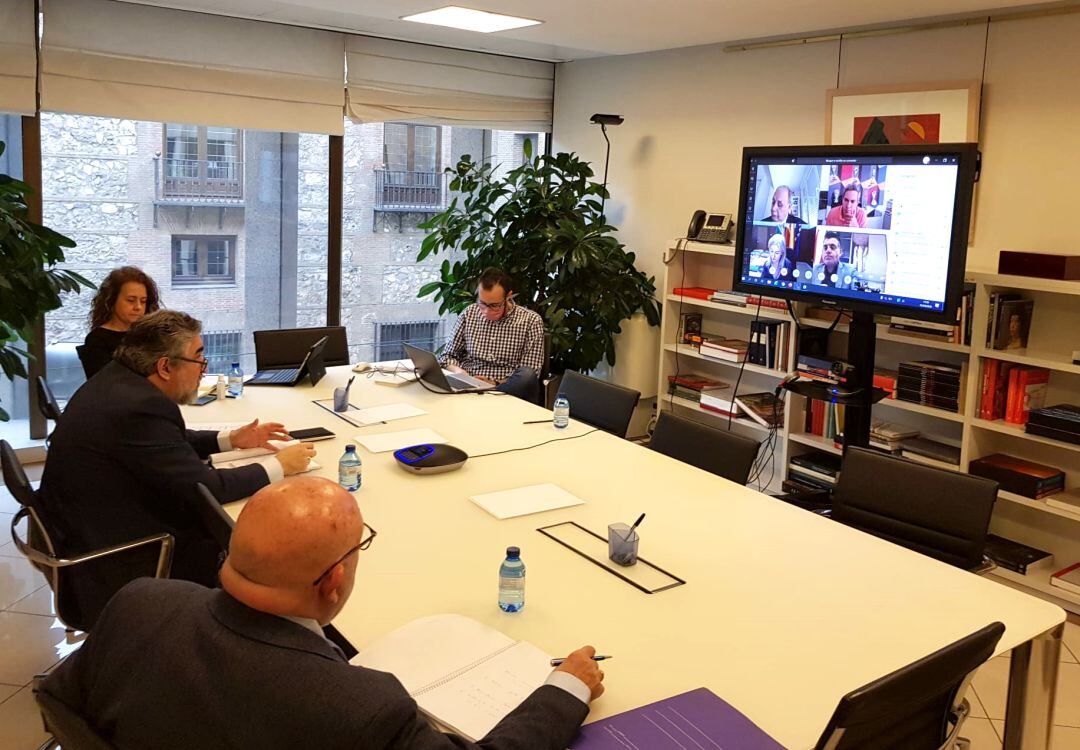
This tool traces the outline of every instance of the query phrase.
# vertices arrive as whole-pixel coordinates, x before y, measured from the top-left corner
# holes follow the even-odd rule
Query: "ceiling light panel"
[[[483,33],[491,33],[540,24],[541,21],[499,14],[451,5],[433,10],[402,17],[402,20],[441,26]]]

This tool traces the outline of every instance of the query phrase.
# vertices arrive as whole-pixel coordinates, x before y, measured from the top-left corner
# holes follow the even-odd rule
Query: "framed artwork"
[[[981,86],[980,81],[961,81],[948,83],[840,89],[831,89],[826,92],[825,142],[832,145],[949,143],[978,141]],[[974,243],[975,207],[973,201],[968,243]]]

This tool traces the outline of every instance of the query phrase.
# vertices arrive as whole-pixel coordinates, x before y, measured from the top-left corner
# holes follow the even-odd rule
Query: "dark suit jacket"
[[[145,580],[131,582],[112,599],[86,643],[44,681],[43,689],[90,720],[100,733],[122,750],[213,750],[220,748],[359,750],[482,748],[489,750],[564,750],[589,711],[586,704],[553,685],[540,687],[478,744],[432,730],[398,680],[390,674],[349,665],[329,642],[296,623],[248,608],[223,591],[206,589],[186,582]]]
[[[192,506],[197,481],[205,484],[222,503],[247,497],[269,482],[264,468],[256,465],[227,470],[213,470],[202,460],[219,449],[215,431],[186,431],[179,408],[145,378],[113,360],[74,394],[52,436],[41,485],[41,501],[60,554],[72,555],[167,531],[177,539],[171,576],[211,585],[216,583],[218,548],[204,531]],[[156,554],[95,562],[94,569],[78,576],[88,607],[102,595],[98,608],[121,585],[137,575],[151,575]],[[96,595],[86,588],[97,583]]]

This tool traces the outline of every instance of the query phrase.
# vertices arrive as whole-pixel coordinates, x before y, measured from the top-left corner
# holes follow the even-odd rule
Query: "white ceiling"
[[[561,61],[732,41],[770,38],[841,29],[863,28],[918,19],[969,15],[1003,7],[1003,0],[909,0],[903,3],[840,0],[335,0],[124,0],[132,2],[359,33],[546,60]],[[543,20],[538,26],[490,34],[473,33],[401,21],[402,16],[450,4]],[[1011,9],[1045,5],[1045,0],[1019,0],[1008,4]]]

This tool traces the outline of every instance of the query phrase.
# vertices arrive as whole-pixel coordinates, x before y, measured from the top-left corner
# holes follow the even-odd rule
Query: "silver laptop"
[[[450,393],[475,392],[493,389],[495,385],[465,374],[452,374],[444,372],[433,353],[405,343],[404,346],[406,353],[415,366],[419,378],[432,387]]]

